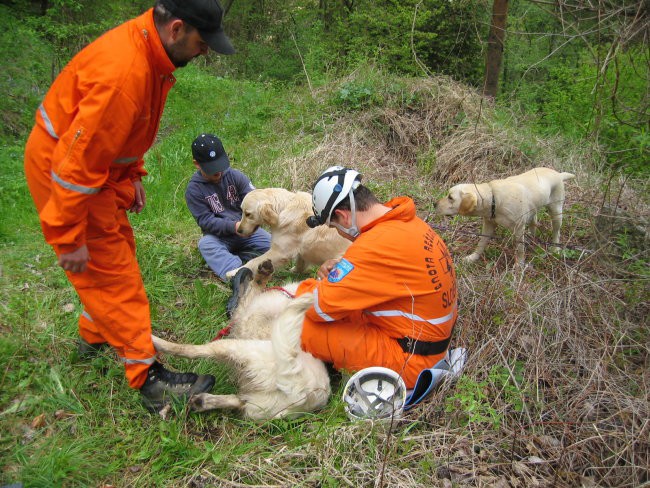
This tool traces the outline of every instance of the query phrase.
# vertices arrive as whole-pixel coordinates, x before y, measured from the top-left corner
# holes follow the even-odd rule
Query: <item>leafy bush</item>
[[[434,0],[420,2],[413,0],[399,2],[389,0],[377,2],[359,2],[357,7],[347,16],[339,19],[333,41],[339,53],[354,60],[371,58],[391,71],[407,74],[423,75],[423,71],[413,54],[432,72],[447,74],[471,83],[478,83],[483,62],[480,52],[480,40],[476,37],[473,23],[475,7],[472,2],[453,2]]]
[[[345,107],[352,110],[357,110],[372,104],[381,99],[375,93],[373,87],[367,83],[358,84],[353,82],[343,83],[340,89],[336,92],[334,102],[338,105]]]
[[[542,135],[561,134],[578,141],[586,137],[598,143],[605,151],[608,164],[613,168],[635,173],[647,173],[650,169],[647,163],[650,158],[648,127],[650,116],[648,101],[648,79],[650,75],[647,59],[647,40],[638,39],[636,43],[612,44],[616,32],[601,33],[600,28],[574,39],[564,37],[563,27],[558,19],[542,9],[531,8],[530,2],[515,0],[509,12],[507,48],[504,55],[503,94],[522,103],[526,110],[538,117],[534,125]]]
[[[475,33],[475,5],[471,1],[449,2],[444,0],[408,1],[400,2],[386,0],[379,2],[361,1],[342,4],[321,3],[320,7],[302,2],[268,2],[262,12],[255,3],[235,2],[226,20],[226,29],[234,39],[240,55],[228,61],[234,73],[250,78],[282,81],[303,80],[306,72],[311,82],[320,83],[331,70],[345,72],[369,60],[387,70],[397,73],[423,75],[421,63],[432,72],[443,73],[474,83],[480,82],[482,66],[480,42]],[[419,62],[414,58],[413,50],[417,55]]]

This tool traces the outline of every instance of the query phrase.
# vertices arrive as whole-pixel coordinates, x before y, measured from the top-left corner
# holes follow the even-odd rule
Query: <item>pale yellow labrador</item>
[[[305,312],[314,303],[311,292],[291,300],[282,291],[272,290],[265,292],[252,283],[233,317],[232,330],[230,337],[200,345],[173,343],[152,335],[156,351],[188,358],[206,358],[232,365],[235,369],[238,392],[231,394],[219,394],[202,393],[191,397],[190,408],[195,411],[208,411],[218,409],[234,409],[240,411],[245,417],[257,420],[265,420],[275,418],[294,418],[319,409],[327,404],[331,391],[329,375],[324,363],[301,349],[301,334]],[[298,283],[285,285],[286,293],[295,293]]]
[[[543,207],[547,208],[552,220],[552,242],[558,245],[562,220],[562,212],[565,196],[564,181],[574,178],[574,174],[563,172],[561,173],[545,167],[539,167],[519,175],[479,184],[460,184],[449,188],[448,196],[435,203],[438,214],[447,215],[477,216],[483,218],[483,227],[481,236],[476,250],[464,259],[469,262],[475,262],[480,257],[494,233],[497,224],[510,229],[513,233],[516,243],[516,259],[518,263],[523,264],[525,251],[523,239],[526,227],[537,225],[537,212]]]
[[[249,261],[244,266],[255,272],[261,263],[270,259],[275,270],[284,266],[295,259],[294,272],[303,272],[311,265],[319,266],[327,260],[341,257],[351,242],[339,236],[335,229],[323,225],[312,229],[307,226],[306,219],[313,214],[311,194],[304,192],[293,192],[280,188],[254,189],[245,196],[241,204],[242,218],[238,229],[239,233],[246,236],[251,235],[260,225],[268,228],[271,234],[271,247],[266,253]],[[239,268],[226,273],[230,277],[234,276]]]

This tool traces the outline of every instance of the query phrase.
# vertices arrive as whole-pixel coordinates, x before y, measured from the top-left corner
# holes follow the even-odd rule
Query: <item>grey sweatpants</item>
[[[217,236],[210,234],[206,234],[199,240],[198,245],[201,254],[209,266],[218,277],[224,281],[228,281],[227,272],[237,268],[249,260],[266,252],[270,247],[271,235],[263,229],[259,228],[250,237],[244,237],[235,235],[231,236]]]

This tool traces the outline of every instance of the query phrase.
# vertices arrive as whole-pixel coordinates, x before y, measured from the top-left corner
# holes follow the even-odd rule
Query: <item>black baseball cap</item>
[[[174,16],[186,22],[197,29],[203,40],[207,43],[210,48],[219,53],[228,55],[236,52],[229,38],[225,35],[222,24],[223,10],[221,6],[217,0],[160,0],[161,4]]]
[[[230,162],[221,142],[218,137],[212,134],[205,133],[198,136],[192,143],[192,151],[193,157],[201,167],[202,171],[206,174],[210,176],[224,171],[230,167]]]

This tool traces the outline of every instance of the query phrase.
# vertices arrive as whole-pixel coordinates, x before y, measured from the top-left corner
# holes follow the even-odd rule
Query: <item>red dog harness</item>
[[[232,322],[220,330],[216,336],[212,341],[213,342],[221,339],[228,335],[231,331],[232,326],[233,322]],[[277,286],[273,286],[275,287],[270,287],[264,290],[264,292],[272,291],[273,290],[282,292],[286,297],[291,299],[295,298],[295,295],[291,293],[283,287]]]

